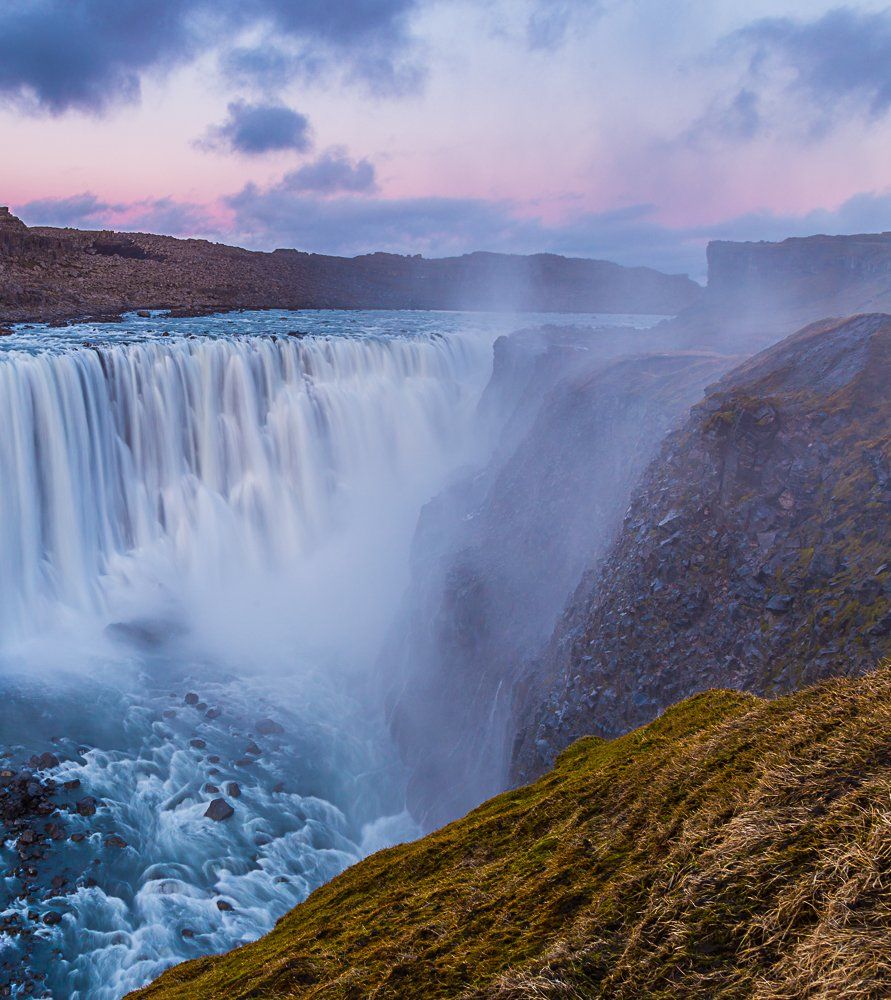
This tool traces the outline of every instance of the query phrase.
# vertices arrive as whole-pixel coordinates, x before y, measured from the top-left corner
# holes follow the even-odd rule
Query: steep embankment
[[[342,998],[600,998],[636,1000],[641,997],[874,998],[884,997],[891,972],[891,778],[891,667],[855,681],[837,680],[774,702],[716,690],[681,703],[651,725],[609,743],[585,738],[561,756],[553,772],[533,785],[502,795],[436,834],[370,857],[313,894],[262,940],[222,957],[201,959],[176,968],[134,997],[161,1000],[309,997]]]
[[[436,260],[382,253],[347,258],[285,250],[263,253],[197,240],[184,240],[155,235],[27,227],[0,208],[0,323],[112,314],[142,308],[212,311],[241,308],[504,309],[542,311],[674,314],[690,305],[701,293],[701,288],[684,275],[666,275],[651,269],[623,267],[609,262],[543,254],[526,257],[483,252]]]
[[[862,672],[891,651],[891,326],[889,315],[871,315],[813,325],[728,374],[693,412],[683,428],[669,437],[637,488],[618,537],[603,565],[595,565],[582,581],[544,654],[528,669],[520,688],[514,774],[519,781],[540,773],[570,741],[589,732],[610,737],[650,720],[664,707],[699,690],[718,685],[774,695],[835,674]]]
[[[415,538],[412,577],[402,616],[382,657],[382,674],[391,686],[391,726],[411,772],[408,803],[414,815],[429,828],[450,821],[504,787],[512,734],[507,734],[516,665],[545,643],[585,568],[601,557],[620,522],[633,486],[666,433],[676,425],[705,387],[731,364],[727,359],[700,353],[656,353],[628,358],[628,331],[549,329],[518,333],[497,343],[494,375],[480,409],[485,412],[514,407],[492,459],[483,471],[476,470],[424,509]],[[661,346],[649,335],[640,335],[652,347]]]

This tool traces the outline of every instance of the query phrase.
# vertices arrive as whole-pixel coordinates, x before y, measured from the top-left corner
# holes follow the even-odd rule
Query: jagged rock
[[[235,782],[228,782],[226,786],[226,791],[229,796],[233,798],[237,798],[241,796],[241,790],[239,784]]]
[[[234,808],[223,798],[216,798],[210,802],[204,814],[204,816],[217,822],[226,820],[234,814]]]

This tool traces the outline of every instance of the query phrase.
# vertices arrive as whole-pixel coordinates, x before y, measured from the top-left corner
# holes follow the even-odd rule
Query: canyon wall
[[[780,343],[728,374],[693,411],[683,427],[669,436],[637,487],[617,537],[604,562],[590,566],[543,653],[526,665],[515,688],[514,780],[523,781],[549,767],[557,752],[584,733],[611,737],[648,721],[674,701],[710,687],[729,687],[775,696],[832,675],[865,673],[891,652],[891,406],[891,317],[879,314],[817,324]]]

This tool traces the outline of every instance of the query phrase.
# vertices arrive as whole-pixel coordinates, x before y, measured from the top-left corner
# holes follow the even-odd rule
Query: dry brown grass
[[[148,998],[446,998],[516,1000],[638,1000],[644,998],[882,998],[891,996],[891,665],[861,679],[833,681],[772,703],[723,691],[690,698],[650,725],[610,743],[584,739],[563,754],[554,771],[535,784],[500,797],[420,842],[380,853],[345,873],[288,915],[267,938],[228,955],[181,966],[138,995]]]

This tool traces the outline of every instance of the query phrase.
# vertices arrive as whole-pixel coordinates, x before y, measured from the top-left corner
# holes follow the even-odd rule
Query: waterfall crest
[[[475,393],[468,390],[485,348],[461,337],[424,336],[409,338],[268,337],[165,339],[33,355],[17,351],[0,353],[0,565],[0,624],[4,636],[19,636],[46,626],[59,607],[78,614],[103,611],[110,600],[111,580],[140,573],[133,562],[163,564],[169,580],[212,579],[218,573],[269,573],[310,558],[313,551],[375,506],[393,504],[422,486],[454,451],[457,425]]]

